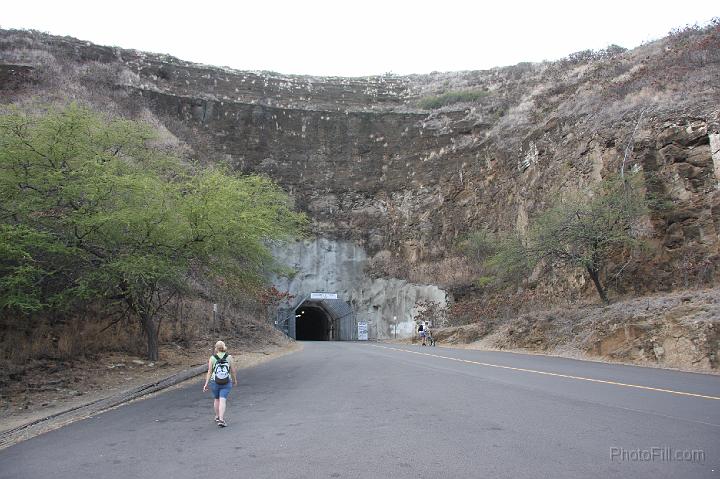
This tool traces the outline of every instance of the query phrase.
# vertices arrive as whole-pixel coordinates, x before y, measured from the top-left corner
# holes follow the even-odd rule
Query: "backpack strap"
[[[217,354],[213,354],[213,356],[216,360],[216,364],[219,363],[223,363],[228,362],[228,358],[229,354],[226,352],[223,358],[220,358]]]

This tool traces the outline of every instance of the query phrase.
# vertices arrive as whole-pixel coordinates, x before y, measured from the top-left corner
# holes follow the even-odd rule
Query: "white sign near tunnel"
[[[338,299],[338,294],[336,293],[322,292],[314,292],[310,294],[310,299]]]
[[[368,339],[368,323],[364,321],[360,321],[357,323],[358,331],[358,340],[365,341],[369,340]]]

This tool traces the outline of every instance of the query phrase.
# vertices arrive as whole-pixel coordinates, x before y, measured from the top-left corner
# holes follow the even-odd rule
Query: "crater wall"
[[[401,304],[430,284],[449,292],[471,288],[478,269],[459,256],[454,246],[465,233],[482,228],[497,231],[526,230],[534,218],[564,192],[581,190],[625,166],[646,176],[648,190],[672,204],[671,208],[654,210],[649,217],[652,257],[624,267],[625,278],[613,286],[623,295],[698,285],[720,275],[720,197],[717,149],[720,130],[720,29],[716,27],[689,31],[628,51],[584,52],[555,63],[523,64],[482,71],[354,78],[325,78],[242,71],[190,63],[165,55],[151,54],[30,32],[0,31],[0,99],[7,104],[39,97],[54,100],[81,100],[105,109],[111,106],[139,117],[153,119],[189,145],[198,161],[223,161],[242,172],[267,174],[285,188],[311,219],[316,243],[292,246],[282,258],[302,257],[301,275],[309,286],[329,281],[356,300],[358,311],[372,312],[386,289],[399,317],[410,310]],[[577,280],[577,271],[545,281],[546,296],[561,301],[594,294],[589,281]],[[470,91],[473,99],[430,107],[422,101]],[[325,262],[346,262],[346,268],[310,275]],[[442,297],[429,289],[422,297]]]

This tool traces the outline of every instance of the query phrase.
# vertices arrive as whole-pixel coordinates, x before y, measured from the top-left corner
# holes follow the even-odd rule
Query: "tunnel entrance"
[[[322,308],[315,306],[303,304],[296,309],[295,321],[296,335],[296,340],[325,341],[332,340],[334,335],[334,322],[328,313],[325,312]]]
[[[355,314],[350,303],[338,298],[336,293],[311,293],[300,298],[298,302],[288,308],[279,308],[277,314],[276,327],[292,338],[299,340],[322,341],[357,340],[357,324],[355,320]]]

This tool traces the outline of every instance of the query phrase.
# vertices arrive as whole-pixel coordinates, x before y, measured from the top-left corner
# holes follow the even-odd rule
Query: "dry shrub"
[[[564,291],[528,287],[520,290],[510,289],[479,291],[469,291],[464,295],[459,297],[450,307],[448,314],[448,324],[454,326],[469,324],[476,322],[495,321],[506,321],[521,314],[539,310],[561,303],[575,303],[579,299],[571,295],[573,289],[569,288]]]
[[[707,248],[694,244],[684,246],[676,255],[675,261],[677,274],[675,277],[674,286],[685,289],[690,288],[700,288],[714,285],[717,270],[720,263],[720,256],[714,255]]]
[[[1,318],[0,323],[0,368],[14,370],[39,361],[70,361],[93,357],[111,352],[142,356],[146,353],[147,344],[137,319],[119,310],[112,314],[100,305],[88,305],[85,310],[77,311],[72,318],[49,317],[41,318]],[[265,342],[274,340],[276,332],[267,321],[254,319],[264,317],[258,314],[258,305],[250,298],[233,302],[219,302],[219,311],[216,322],[212,322],[212,302],[199,297],[186,297],[168,306],[163,313],[160,332],[160,343],[172,343],[189,348],[196,340],[215,336],[228,337],[239,337],[252,341]]]
[[[75,318],[63,323],[54,325],[45,319],[35,320],[25,328],[4,328],[2,344],[2,356],[0,360],[22,363],[32,359],[46,359],[69,360],[92,356],[108,351],[120,351],[137,350],[133,337],[137,335],[135,325],[127,325],[112,324],[108,321],[94,322]]]
[[[66,360],[77,357],[81,352],[81,347],[80,345],[81,341],[77,334],[73,331],[69,331],[66,327],[65,330],[60,333],[57,343],[57,351],[56,358]]]
[[[26,361],[31,358],[40,359],[49,357],[51,352],[54,348],[52,330],[48,324],[44,322],[40,322],[34,327],[30,327],[30,324],[23,324],[15,327],[4,335],[3,346],[3,359],[21,363]]]

